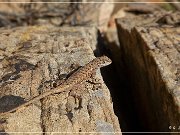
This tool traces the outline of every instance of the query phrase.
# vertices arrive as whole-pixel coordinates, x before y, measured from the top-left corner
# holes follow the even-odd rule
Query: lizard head
[[[101,67],[107,66],[108,65],[112,63],[111,59],[104,55],[102,56],[97,58],[97,64]]]

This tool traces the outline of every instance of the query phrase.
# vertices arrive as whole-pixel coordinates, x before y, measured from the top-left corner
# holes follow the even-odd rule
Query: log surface
[[[126,69],[128,73],[129,84],[133,90],[129,92],[134,96],[134,103],[138,112],[139,119],[147,131],[180,131],[180,65],[180,45],[179,47],[180,40],[179,36],[180,32],[179,22],[180,18],[180,13],[175,13],[173,14],[148,14],[129,18],[117,19],[117,26],[118,32],[121,48],[121,55],[123,59]],[[172,128],[174,125],[175,129]]]
[[[47,26],[20,27],[11,29],[12,30],[2,29],[0,32],[0,97],[0,111],[6,111],[38,95],[56,85],[56,80],[62,80],[67,75],[80,66],[83,66],[94,58],[93,49],[92,49],[97,43],[97,30],[94,28],[84,28],[80,27],[74,28],[60,28],[51,26]],[[74,88],[74,90],[53,95],[51,95],[33,104],[26,107],[21,111],[13,113],[9,116],[5,118],[0,116],[1,121],[0,124],[0,131],[6,132],[10,134],[13,132],[37,132],[37,134],[41,134],[43,132],[67,132],[71,133],[88,132],[96,132],[99,134],[103,132],[120,132],[118,120],[113,111],[113,107],[110,98],[110,94],[108,89],[104,83],[100,72],[98,71],[95,78],[91,80],[93,82],[86,82],[82,84],[82,87],[78,88]]]

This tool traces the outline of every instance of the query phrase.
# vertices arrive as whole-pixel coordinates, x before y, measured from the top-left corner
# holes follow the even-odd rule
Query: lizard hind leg
[[[76,106],[77,105],[74,109],[77,110],[81,110],[79,109],[83,108],[82,103],[83,98],[84,88],[85,88],[83,84],[79,84],[77,85],[70,91],[69,96],[70,96],[74,97],[75,101]]]

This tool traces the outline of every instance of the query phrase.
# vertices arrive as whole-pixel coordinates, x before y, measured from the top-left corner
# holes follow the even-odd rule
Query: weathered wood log
[[[93,49],[97,43],[97,30],[93,28],[84,28],[80,27],[76,28],[61,28],[50,26],[34,26],[32,27],[24,27],[14,28],[10,30],[1,30],[0,35],[0,94],[0,111],[2,112],[6,111],[27,101],[56,85],[56,80],[61,80],[65,75],[70,73],[77,68],[77,65],[84,65],[94,58]],[[97,72],[96,77],[92,78],[91,82],[85,82],[80,89],[74,88],[74,90],[53,95],[51,95],[25,108],[19,112],[15,112],[5,118],[1,115],[0,130],[8,133],[15,132],[37,132],[37,134],[41,134],[43,132],[67,132],[71,133],[92,132],[99,134],[102,132],[117,132],[121,135],[118,120],[113,111],[113,107],[110,98],[110,94],[108,89],[104,83],[100,72]]]
[[[132,17],[133,18],[128,18],[117,19],[117,27],[120,43],[122,56],[126,69],[128,72],[129,85],[132,86],[132,93],[134,98],[134,102],[138,111],[140,121],[144,124],[146,131],[180,131],[180,45],[179,47],[180,40],[179,36],[180,32],[179,21],[180,17],[178,12],[174,14],[162,15],[158,14],[154,15],[150,14]],[[176,19],[172,18],[176,17]]]

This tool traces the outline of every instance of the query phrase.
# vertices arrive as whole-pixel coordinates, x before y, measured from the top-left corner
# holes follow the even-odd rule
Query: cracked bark
[[[37,95],[47,90],[51,90],[52,85],[56,85],[62,81],[55,82],[58,78],[60,81],[63,76],[68,74],[77,68],[72,65],[80,65],[82,66],[94,58],[92,47],[96,45],[97,30],[93,28],[61,28],[49,26],[34,26],[32,27],[25,27],[13,28],[12,31],[1,31],[0,42],[7,45],[0,56],[0,76],[3,81],[1,81],[0,98],[0,111],[3,111],[2,107],[8,109],[12,108],[16,105],[21,103],[20,101],[28,100]],[[76,104],[75,99],[69,92],[63,92],[59,94],[51,95],[23,109],[22,111],[13,113],[6,119],[6,123],[1,125],[0,128],[6,132],[53,132],[97,132],[97,134],[102,134],[99,132],[119,132],[121,135],[118,120],[113,111],[112,103],[110,101],[110,93],[103,81],[100,72],[97,72],[96,77],[100,79],[101,88],[94,90],[94,88],[97,84],[85,82],[84,87],[76,89],[74,88],[76,92],[80,91],[81,98]],[[17,62],[21,59],[26,62],[27,68],[14,73],[19,76],[12,79],[10,84],[8,80],[17,69],[13,66],[22,64]],[[99,93],[107,101],[101,104],[107,104],[100,108],[96,98],[95,98]],[[89,117],[87,106],[91,101],[93,106],[90,120]],[[112,113],[106,116],[101,115],[102,111],[106,112],[107,109]],[[12,97],[7,99],[7,101],[1,101],[5,95],[12,95]],[[71,114],[67,117],[69,108],[65,107],[68,102],[71,106],[70,111]],[[3,77],[9,73],[12,73],[4,81]],[[78,108],[81,103],[82,105],[81,109]],[[106,118],[107,117],[112,117],[112,119]],[[70,98],[75,100],[70,101]],[[110,128],[103,128],[108,127]]]
[[[177,25],[180,21],[180,16],[179,12],[177,12],[172,14],[168,14],[168,20],[166,19],[167,15],[166,12],[164,15],[156,14],[150,14],[128,18],[118,19],[117,22],[118,33],[121,46],[121,52],[123,59],[128,75],[129,84],[132,89],[128,91],[133,95],[133,102],[138,113],[138,118],[144,127],[144,130],[149,131],[173,131],[171,132],[179,131],[180,117],[180,91],[180,79],[180,63],[179,42],[180,27]],[[175,126],[175,129],[170,128],[170,126]],[[177,19],[171,19],[175,17]]]

